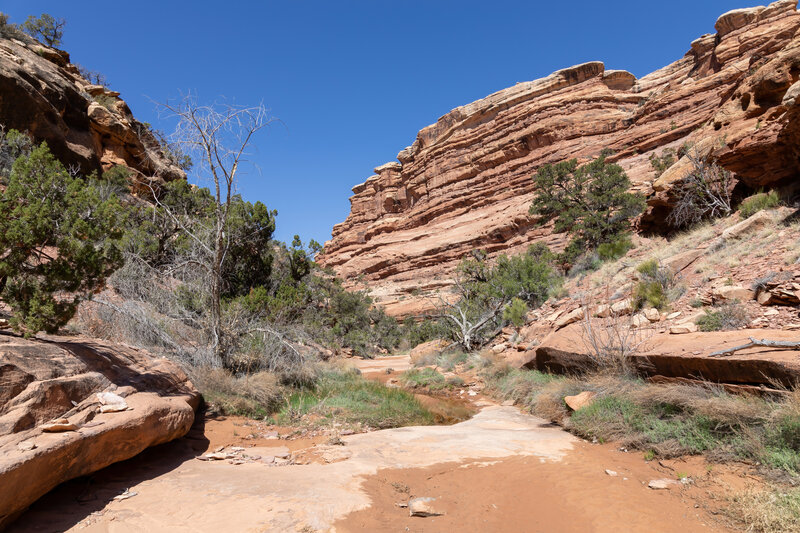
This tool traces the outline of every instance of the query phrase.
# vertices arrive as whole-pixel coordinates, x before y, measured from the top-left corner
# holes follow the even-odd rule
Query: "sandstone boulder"
[[[683,334],[693,333],[698,331],[697,325],[691,322],[686,322],[674,325],[670,327],[669,332],[674,335]]]
[[[555,321],[554,326],[557,329],[563,328],[567,325],[580,321],[584,316],[584,308],[578,308],[573,310],[568,313],[561,316]]]
[[[450,343],[442,339],[436,339],[421,344],[412,349],[409,354],[412,364],[414,364],[427,357],[437,355],[443,351]]]
[[[772,217],[768,211],[759,211],[746,219],[726,229],[722,234],[722,238],[726,240],[740,238],[747,234],[764,227],[772,223]]]
[[[184,373],[169,361],[130,347],[117,346],[84,337],[44,337],[36,341],[5,336],[0,338],[0,530],[33,502],[60,483],[101,469],[115,462],[130,458],[148,447],[183,436],[191,427],[200,397]]]
[[[593,391],[584,391],[576,395],[568,396],[564,397],[564,402],[572,411],[576,411],[593,403],[597,393]]]
[[[754,299],[755,293],[753,290],[740,286],[734,285],[732,286],[726,286],[716,287],[712,289],[712,297],[714,301],[725,301],[738,300],[744,302]]]

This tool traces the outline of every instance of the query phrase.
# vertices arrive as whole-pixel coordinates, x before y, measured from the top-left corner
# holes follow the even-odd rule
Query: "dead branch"
[[[800,341],[782,341],[766,339],[757,339],[753,337],[749,337],[750,342],[746,344],[726,349],[711,353],[708,357],[718,357],[732,355],[734,352],[757,346],[759,347],[782,348],[787,349],[800,348]]]

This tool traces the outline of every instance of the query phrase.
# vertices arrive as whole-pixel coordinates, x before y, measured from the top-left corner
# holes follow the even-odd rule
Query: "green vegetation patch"
[[[781,203],[777,192],[773,190],[768,192],[759,192],[743,200],[739,207],[739,213],[742,218],[747,218],[762,210],[777,208]]]
[[[410,393],[401,389],[389,388],[379,383],[367,380],[355,371],[325,371],[320,377],[315,386],[297,390],[288,396],[285,404],[275,416],[277,423],[296,423],[312,414],[320,417],[312,423],[324,425],[335,421],[342,423],[366,426],[379,429],[415,425],[429,425],[434,423],[434,416]]]
[[[450,383],[446,380],[445,376],[434,369],[430,368],[423,368],[419,369],[412,369],[404,373],[401,379],[401,383],[405,386],[411,388],[419,388],[434,391],[442,390],[451,387]]]

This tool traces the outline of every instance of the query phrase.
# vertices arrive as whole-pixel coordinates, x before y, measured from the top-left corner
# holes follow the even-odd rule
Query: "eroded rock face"
[[[27,340],[0,335],[0,529],[34,501],[63,481],[94,472],[111,464],[132,457],[148,447],[183,436],[191,427],[201,397],[181,370],[167,360],[130,347],[114,346],[84,337],[47,337],[43,340]],[[108,398],[122,398],[114,403],[120,409],[107,409]]]
[[[67,166],[77,165],[87,174],[95,170],[100,171],[115,165],[125,165],[143,176],[160,178],[166,180],[185,178],[185,173],[166,158],[159,148],[157,142],[142,124],[135,120],[130,110],[118,93],[90,83],[81,76],[76,66],[69,63],[69,55],[65,52],[46,47],[28,38],[24,41],[0,37],[0,123],[8,129],[13,128],[30,134],[37,142],[46,141],[52,152]],[[94,100],[102,100],[107,108]]]
[[[492,255],[519,252],[532,242],[541,241],[557,249],[564,244],[564,236],[553,234],[548,227],[537,227],[528,212],[533,190],[531,177],[539,166],[572,158],[590,160],[606,147],[616,151],[612,159],[623,166],[632,180],[634,190],[647,194],[649,207],[641,222],[643,228],[659,230],[671,208],[673,185],[687,175],[685,157],[656,182],[648,157],[689,142],[705,153],[711,153],[743,183],[752,187],[790,183],[800,172],[800,46],[800,19],[795,0],[781,0],[766,7],[726,12],[717,23],[717,34],[698,38],[683,58],[638,80],[625,71],[607,70],[600,61],[567,68],[540,80],[521,83],[454,110],[420,132],[412,145],[399,152],[397,161],[376,168],[373,176],[353,188],[351,212],[344,222],[335,226],[321,261],[347,280],[363,274],[376,298],[392,315],[403,316],[425,311],[435,299],[427,295],[449,284],[449,275],[465,252],[482,247]]]

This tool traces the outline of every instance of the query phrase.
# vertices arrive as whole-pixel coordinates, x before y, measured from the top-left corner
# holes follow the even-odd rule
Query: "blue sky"
[[[604,61],[607,68],[627,69],[639,77],[680,58],[699,35],[712,32],[716,17],[731,9],[756,5],[745,0],[674,0],[670,2],[614,1],[529,2],[453,0],[355,1],[210,1],[138,0],[134,2],[102,2],[83,0],[3,0],[0,10],[9,14],[13,22],[22,22],[27,15],[45,12],[67,19],[64,47],[75,62],[105,74],[112,89],[120,91],[138,118],[168,131],[171,125],[160,122],[153,101],[164,101],[188,91],[196,92],[204,103],[223,97],[241,104],[264,103],[280,121],[257,138],[252,160],[258,165],[242,178],[239,189],[247,200],[258,200],[279,211],[277,237],[288,241],[295,234],[325,242],[333,225],[344,220],[349,211],[350,187],[365,180],[376,166],[395,159],[397,152],[414,141],[416,132],[450,110],[520,81],[535,79],[567,66],[593,60]]]

